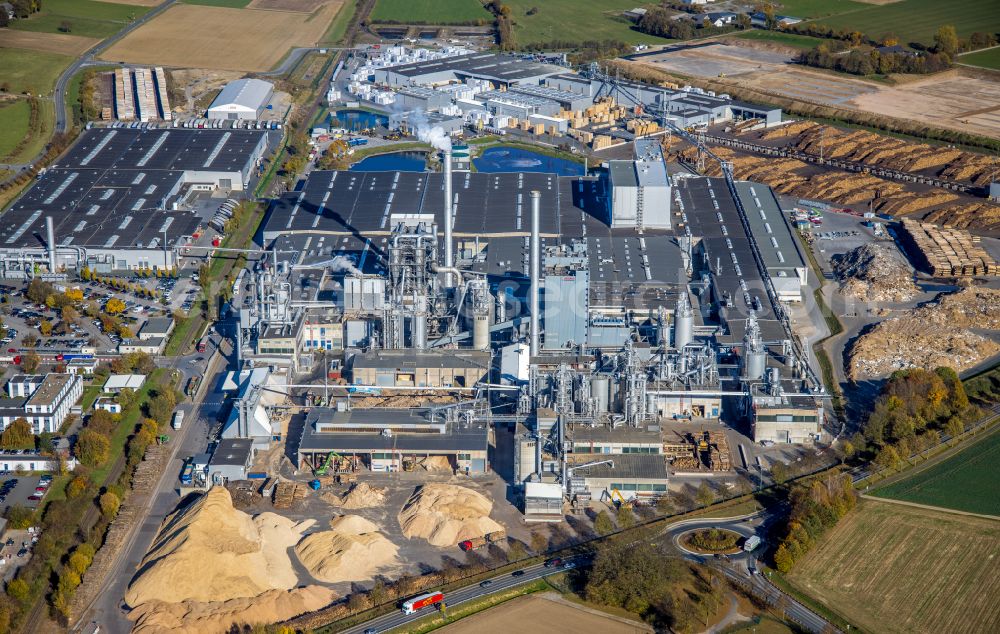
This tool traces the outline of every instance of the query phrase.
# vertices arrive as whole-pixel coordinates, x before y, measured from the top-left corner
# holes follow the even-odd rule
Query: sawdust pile
[[[196,602],[169,603],[154,600],[143,604],[130,612],[129,617],[135,621],[132,634],[160,634],[177,633],[202,634],[222,634],[230,631],[232,624],[267,624],[281,622],[306,613],[318,610],[332,603],[338,597],[333,591],[316,585],[290,590],[273,589],[256,596],[232,599],[227,601],[206,603]]]
[[[940,296],[937,300],[879,324],[859,338],[850,350],[849,375],[854,380],[885,376],[896,370],[914,367],[930,369],[940,366],[948,366],[960,371],[975,365],[1000,351],[1000,346],[989,331],[1000,331],[1000,290],[970,287],[956,293]]]
[[[263,513],[255,518],[234,508],[229,492],[223,487],[214,487],[192,504],[167,517],[142,563],[143,572],[132,582],[125,596],[127,605],[134,607],[150,602],[179,603],[188,601],[207,602],[220,602],[238,598],[254,597],[273,589],[288,590],[298,583],[287,549],[298,542],[303,532],[313,521],[297,523],[272,513]]]
[[[322,496],[322,499],[333,505],[346,509],[356,509],[369,508],[383,506],[386,500],[387,489],[380,487],[373,487],[366,483],[357,483],[343,496],[338,496],[331,493],[327,493]]]
[[[375,524],[358,516],[342,516],[330,520],[331,530],[314,533],[307,536],[295,547],[296,555],[316,579],[330,583],[363,581],[371,579],[379,572],[397,565],[398,547],[381,534]]]
[[[870,243],[833,257],[834,270],[841,282],[840,290],[844,295],[862,301],[899,302],[911,300],[919,291],[913,281],[913,273],[901,254],[893,247],[882,244]]]
[[[408,538],[416,537],[425,539],[434,546],[444,547],[453,546],[463,540],[484,536],[488,533],[502,530],[502,526],[489,517],[493,503],[481,493],[459,486],[443,484],[428,484],[419,488],[403,507],[398,516],[404,535]]]

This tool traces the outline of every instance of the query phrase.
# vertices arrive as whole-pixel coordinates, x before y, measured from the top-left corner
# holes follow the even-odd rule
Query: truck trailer
[[[411,614],[423,608],[441,603],[444,598],[442,592],[434,592],[417,596],[402,603],[402,612],[407,615]]]

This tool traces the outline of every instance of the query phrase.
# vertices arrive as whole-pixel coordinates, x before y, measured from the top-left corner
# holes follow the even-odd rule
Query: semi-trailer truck
[[[434,592],[417,596],[402,603],[402,612],[407,615],[411,614],[423,608],[443,602],[444,597],[442,592]]]

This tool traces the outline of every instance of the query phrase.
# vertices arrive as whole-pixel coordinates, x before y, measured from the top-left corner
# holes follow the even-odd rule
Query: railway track
[[[839,159],[831,159],[799,151],[753,143],[733,138],[711,135],[707,135],[703,137],[707,143],[776,158],[790,158],[817,165],[833,167],[847,171],[868,174],[897,181],[928,185],[953,191],[974,195],[981,195],[983,189],[964,183],[931,177],[925,175],[876,166],[864,163]]]

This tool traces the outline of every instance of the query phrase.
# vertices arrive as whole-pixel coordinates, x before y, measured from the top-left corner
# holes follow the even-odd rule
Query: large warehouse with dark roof
[[[175,268],[177,261],[176,248],[187,243],[206,219],[183,205],[184,194],[190,190],[242,191],[247,186],[269,145],[266,131],[155,129],[95,129],[85,132],[77,143],[55,164],[38,177],[37,181],[0,217],[0,276],[19,279],[30,275],[37,265],[48,266],[50,253],[45,222],[51,217],[57,270],[76,269],[85,265],[100,272],[140,268]]]

